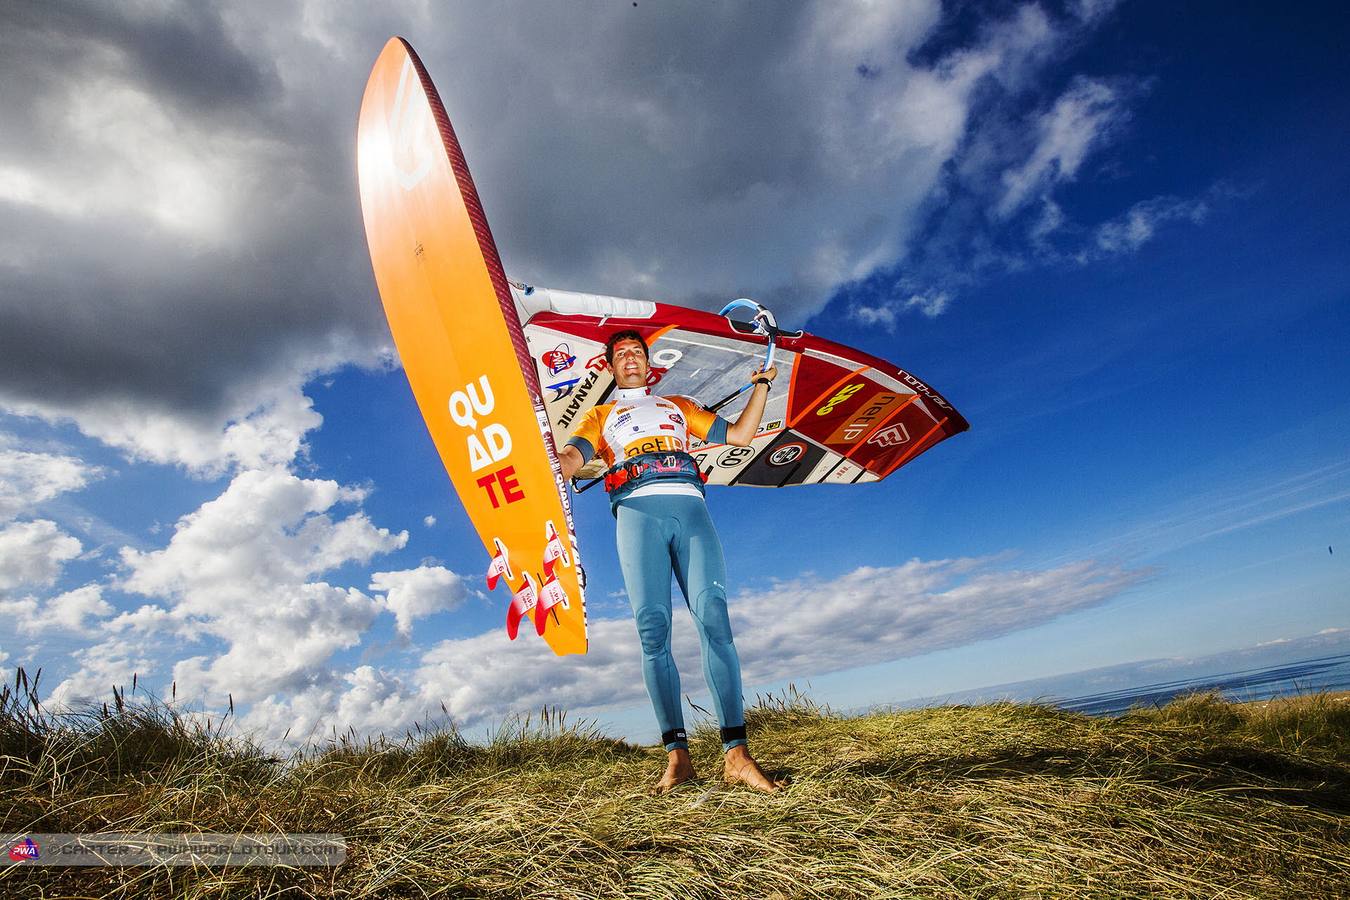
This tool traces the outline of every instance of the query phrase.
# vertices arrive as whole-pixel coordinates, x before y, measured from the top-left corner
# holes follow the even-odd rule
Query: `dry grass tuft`
[[[1350,896],[1350,724],[1345,697],[1318,695],[1239,706],[1208,694],[1115,718],[1094,718],[1040,706],[999,704],[886,712],[851,719],[837,715],[795,692],[763,698],[747,715],[753,748],[768,770],[791,781],[772,797],[701,780],[660,798],[646,794],[664,764],[661,751],[615,741],[553,709],[503,723],[486,743],[469,742],[452,727],[421,729],[397,741],[338,736],[282,761],[151,700],[62,719],[39,709],[26,682],[0,694],[0,829],[10,833],[99,831],[339,832],[348,838],[348,862],[336,869],[10,869],[0,872],[0,896],[599,897],[1339,897]],[[718,773],[720,748],[715,730],[704,726],[690,742],[698,771]]]

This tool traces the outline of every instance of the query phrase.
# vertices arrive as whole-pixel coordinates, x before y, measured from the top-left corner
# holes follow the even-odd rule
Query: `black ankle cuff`
[[[684,744],[687,740],[686,730],[682,729],[673,729],[662,734],[661,739],[662,744],[667,746],[673,743],[677,743]]]
[[[747,740],[746,726],[743,724],[739,726],[729,727],[724,727],[720,729],[722,742],[725,744],[732,741],[739,740]]]

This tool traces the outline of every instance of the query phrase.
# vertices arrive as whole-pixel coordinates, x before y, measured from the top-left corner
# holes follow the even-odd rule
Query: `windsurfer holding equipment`
[[[604,352],[617,386],[612,398],[588,411],[559,455],[564,476],[569,480],[598,452],[611,467],[604,480],[617,522],[617,552],[643,650],[643,674],[668,754],[667,770],[654,788],[659,794],[696,777],[690,759],[680,700],[679,676],[671,652],[671,577],[672,569],[686,599],[700,638],[704,673],[719,721],[725,754],[724,779],[768,792],[777,789],[749,753],[745,729],[740,667],[727,613],[724,557],[703,498],[703,481],[696,462],[686,451],[691,438],[748,447],[759,427],[776,368],[753,372],[751,396],[734,424],[682,396],[655,397],[647,386],[649,365],[647,344],[638,331],[624,330],[610,336]]]

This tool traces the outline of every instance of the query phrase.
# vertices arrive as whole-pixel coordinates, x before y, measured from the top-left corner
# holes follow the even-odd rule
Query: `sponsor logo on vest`
[[[676,438],[664,435],[659,435],[628,445],[625,450],[625,457],[631,457],[641,454],[677,450],[682,449],[682,443]]]

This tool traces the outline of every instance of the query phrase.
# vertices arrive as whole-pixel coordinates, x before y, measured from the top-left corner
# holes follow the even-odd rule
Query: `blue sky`
[[[355,115],[368,67],[391,32],[418,48],[454,119],[509,272],[534,283],[704,306],[748,294],[773,307],[781,320],[892,360],[941,389],[973,425],[877,486],[715,490],[709,500],[727,552],[735,624],[750,693],[809,682],[822,700],[842,706],[884,703],[1161,657],[1193,659],[1349,627],[1350,489],[1350,202],[1350,108],[1340,84],[1347,20],[1334,9],[1092,3],[887,5],[719,6],[718,18],[619,3],[568,18],[528,4],[454,5],[434,19],[413,5],[352,17],[323,6],[171,5],[162,13],[44,4],[8,6],[0,54],[0,118],[0,332],[0,612],[13,627],[0,638],[0,672],[42,666],[52,701],[77,702],[132,678],[209,711],[235,696],[241,726],[267,738],[344,729],[398,731],[444,704],[471,730],[547,701],[586,713],[641,741],[652,737],[606,504],[593,494],[579,502],[578,532],[591,580],[592,653],[567,661],[503,634],[504,598],[483,593],[481,550],[449,485],[392,354],[364,251],[353,164]],[[688,616],[677,614],[677,654],[693,701],[704,695]]]

